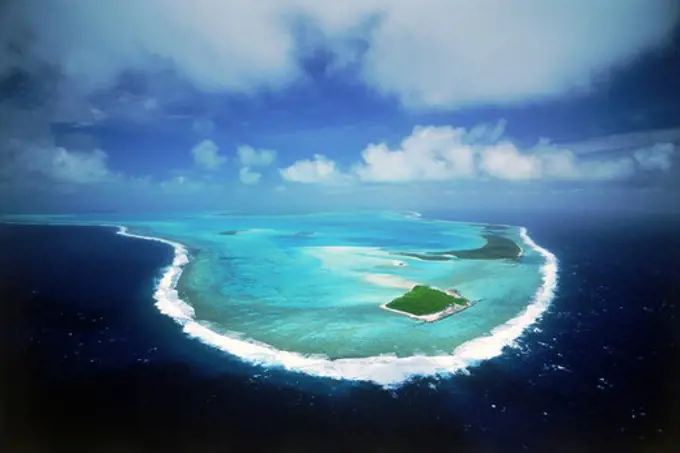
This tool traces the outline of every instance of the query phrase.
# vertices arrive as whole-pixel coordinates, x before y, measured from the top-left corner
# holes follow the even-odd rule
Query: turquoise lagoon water
[[[519,262],[484,260],[422,261],[395,253],[481,248],[484,225],[432,220],[398,213],[346,213],[288,216],[246,216],[214,213],[198,215],[127,217],[107,215],[33,219],[58,223],[103,224],[126,225],[121,233],[146,239],[161,238],[175,247],[175,261],[166,271],[154,295],[160,311],[175,318],[188,334],[246,360],[329,377],[367,380],[392,385],[416,374],[440,374],[462,370],[470,364],[497,355],[546,309],[556,285],[556,261],[553,255],[533,243],[521,227],[509,227],[499,232],[518,243],[524,251]],[[481,300],[469,309],[433,323],[424,323],[383,309],[379,306],[405,292],[414,284],[426,284],[443,289],[456,288],[470,299]]]

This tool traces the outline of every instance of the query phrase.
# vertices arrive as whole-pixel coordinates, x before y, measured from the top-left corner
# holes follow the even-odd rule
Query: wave
[[[526,245],[534,249],[546,260],[541,268],[542,282],[531,302],[518,316],[495,328],[487,335],[476,338],[457,347],[451,354],[435,356],[418,355],[409,357],[397,357],[393,355],[384,355],[362,358],[331,359],[322,355],[309,355],[277,349],[270,345],[241,338],[234,333],[217,332],[195,318],[193,308],[180,299],[176,287],[184,267],[190,261],[187,249],[182,244],[165,239],[129,233],[126,227],[120,227],[117,234],[140,239],[158,241],[172,246],[175,252],[172,264],[168,266],[158,284],[154,294],[155,304],[160,312],[173,318],[187,335],[248,362],[269,367],[280,367],[288,370],[326,378],[373,382],[388,388],[397,387],[414,376],[441,376],[464,372],[467,368],[480,362],[500,355],[504,347],[513,345],[526,328],[537,321],[550,304],[556,290],[558,264],[556,256],[538,245],[529,237],[525,228],[521,229],[520,234]]]

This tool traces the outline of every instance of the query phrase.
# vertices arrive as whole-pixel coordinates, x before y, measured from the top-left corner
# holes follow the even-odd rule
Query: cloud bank
[[[263,88],[278,89],[295,81],[303,74],[299,58],[309,46],[320,47],[334,56],[333,67],[354,66],[361,81],[381,93],[398,98],[406,106],[418,108],[452,108],[481,103],[508,103],[555,97],[576,90],[587,90],[596,78],[665,43],[678,20],[678,5],[672,0],[562,0],[520,0],[509,2],[502,0],[423,0],[419,2],[400,0],[353,0],[339,4],[309,0],[264,0],[248,3],[226,0],[198,0],[191,2],[164,0],[97,2],[86,0],[23,0],[7,2],[0,19],[1,40],[13,44],[0,49],[0,75],[16,67],[29,72],[39,71],[42,63],[58,69],[70,88],[87,92],[111,88],[122,74],[133,72],[155,76],[169,69],[200,90],[211,92],[252,92]],[[301,29],[314,29],[317,37],[313,43],[301,42]]]
[[[394,183],[459,180],[487,180],[492,179],[513,182],[537,180],[548,181],[610,181],[627,179],[643,172],[666,171],[670,169],[675,148],[674,143],[661,143],[622,154],[599,156],[595,153],[578,154],[568,149],[544,140],[524,151],[510,141],[502,138],[502,123],[494,127],[478,126],[469,130],[447,126],[415,127],[411,135],[402,140],[398,148],[392,149],[385,143],[369,144],[361,153],[361,159],[343,174],[335,162],[322,155],[315,155],[313,160],[301,160],[281,170],[282,177],[290,182],[311,183],[327,183],[350,180],[373,183]]]

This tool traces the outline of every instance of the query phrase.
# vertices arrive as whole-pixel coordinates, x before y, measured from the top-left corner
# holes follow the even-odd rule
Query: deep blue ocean
[[[507,452],[670,451],[679,439],[679,389],[680,218],[656,215],[596,214],[437,212],[425,216],[464,221],[502,223],[526,226],[532,239],[558,256],[560,265],[558,294],[544,317],[521,337],[519,346],[460,375],[444,379],[419,379],[391,392],[370,384],[326,380],[245,364],[185,336],[177,325],[153,306],[152,292],[156,281],[172,259],[173,250],[165,244],[117,236],[113,227],[0,225],[0,302],[2,306],[2,388],[4,437],[10,448],[2,451],[266,451],[359,452],[446,451]]]

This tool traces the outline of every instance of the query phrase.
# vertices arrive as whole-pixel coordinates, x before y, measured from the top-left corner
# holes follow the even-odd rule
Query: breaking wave
[[[321,377],[359,381],[368,381],[387,387],[395,387],[415,376],[441,376],[461,372],[480,362],[500,355],[504,347],[512,345],[527,327],[536,322],[548,307],[557,287],[558,262],[554,254],[536,244],[528,235],[526,229],[522,228],[520,234],[525,244],[539,253],[546,260],[541,268],[542,282],[530,303],[520,314],[494,329],[488,334],[466,342],[459,346],[450,355],[397,357],[393,355],[383,355],[361,358],[330,359],[322,355],[309,355],[277,349],[267,344],[241,338],[234,334],[217,332],[195,319],[193,308],[179,297],[176,287],[184,267],[189,261],[188,251],[182,244],[166,239],[130,233],[126,227],[119,227],[118,234],[139,239],[158,241],[172,246],[174,250],[173,262],[165,270],[154,293],[155,305],[161,313],[173,318],[188,335],[248,362],[269,367],[279,367],[292,371]]]

